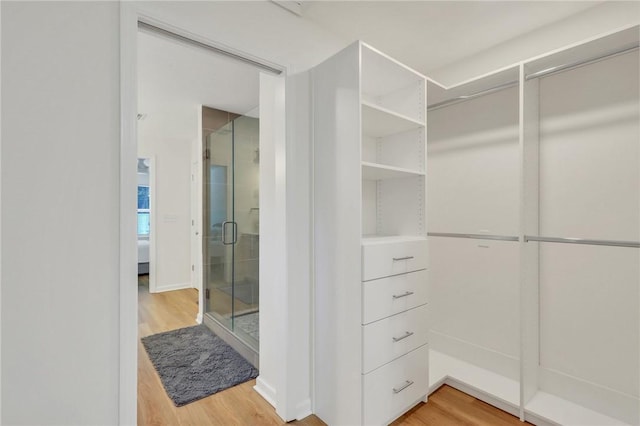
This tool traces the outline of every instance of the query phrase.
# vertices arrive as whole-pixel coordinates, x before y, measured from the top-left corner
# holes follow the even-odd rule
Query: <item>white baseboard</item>
[[[202,324],[203,322],[203,315],[200,313],[198,313],[196,319],[196,323],[198,324]]]
[[[510,402],[506,401],[491,394],[457,379],[452,377],[448,377],[444,380],[444,384],[448,385],[460,391],[486,403],[491,405],[516,417],[519,417],[520,413],[520,407]]]
[[[253,389],[260,395],[271,405],[275,408],[276,402],[276,393],[275,389],[264,381],[261,376],[258,376],[256,380],[256,384]]]
[[[480,367],[514,380],[519,380],[520,370],[520,363],[518,358],[480,346],[476,344],[436,331],[430,329],[429,334],[429,341],[430,349],[452,356],[458,359]]]
[[[296,420],[301,420],[307,417],[312,414],[311,406],[311,402],[310,398],[307,398],[299,403],[296,407]]]
[[[152,293],[159,293],[163,292],[179,290],[188,289],[192,288],[191,282],[188,282],[184,283],[170,284],[161,286],[157,285],[155,291]]]
[[[640,424],[640,400],[633,396],[612,389],[543,367],[539,367],[539,389],[544,391],[607,416],[629,424]]]

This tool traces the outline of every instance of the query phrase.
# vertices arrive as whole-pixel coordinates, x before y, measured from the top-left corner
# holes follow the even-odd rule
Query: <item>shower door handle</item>
[[[238,231],[238,229],[237,222],[233,221],[224,221],[222,224],[222,243],[225,245],[232,245],[237,243]],[[233,239],[229,242],[227,242],[226,233],[226,228],[227,224],[232,224],[233,226],[233,231],[232,237]]]
[[[233,226],[233,239],[231,243],[232,244],[236,244],[238,239],[238,227],[237,222],[234,221],[232,222]]]
[[[234,241],[228,242],[227,243],[226,233],[226,229],[228,224],[232,224],[235,222],[229,221],[224,221],[222,224],[222,241],[223,245],[229,245],[234,244]]]

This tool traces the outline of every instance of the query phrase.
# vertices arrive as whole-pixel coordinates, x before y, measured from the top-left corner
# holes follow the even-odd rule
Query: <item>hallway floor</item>
[[[285,425],[271,406],[253,390],[255,379],[182,407],[175,407],[164,391],[162,384],[141,343],[138,340],[138,426],[153,425],[181,426],[186,425],[260,425]],[[444,386],[430,396],[429,404],[420,404],[393,423],[394,426],[405,425],[424,426],[428,425],[447,426],[470,425],[505,426],[522,424],[517,418],[450,387]],[[154,294],[148,292],[148,276],[140,276],[138,288],[139,303],[138,326],[139,337],[194,325],[198,309],[198,292],[194,288]],[[320,426],[326,424],[315,416],[310,416],[302,420],[289,423],[310,426]]]
[[[279,425],[285,424],[276,414],[273,408],[253,390],[255,379],[182,407],[175,407],[164,391],[162,384],[142,345],[139,340],[138,345],[138,425],[169,425],[173,426],[194,425]],[[198,292],[194,289],[187,289],[154,294],[148,292],[148,276],[140,276],[138,289],[139,305],[138,325],[139,337],[194,325],[198,309]],[[311,416],[301,421],[292,423],[303,425],[325,425],[317,417]]]

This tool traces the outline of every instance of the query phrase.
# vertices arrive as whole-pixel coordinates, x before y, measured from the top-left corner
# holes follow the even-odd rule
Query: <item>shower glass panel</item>
[[[206,138],[205,172],[205,199],[204,278],[206,285],[206,303],[207,313],[257,351],[259,341],[258,326],[259,296],[258,292],[259,262],[259,212],[258,208],[259,194],[259,119],[241,115]]]

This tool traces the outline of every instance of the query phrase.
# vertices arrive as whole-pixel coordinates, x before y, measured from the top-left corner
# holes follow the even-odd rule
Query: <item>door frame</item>
[[[120,200],[119,263],[119,382],[118,415],[120,425],[135,425],[137,421],[137,351],[138,329],[137,260],[137,219],[136,215],[137,157],[137,97],[138,91],[137,76],[138,22],[141,21],[153,24],[170,32],[210,46],[217,46],[221,49],[239,57],[258,59],[241,51],[228,47],[156,18],[141,10],[134,4],[121,1],[120,6],[120,160],[119,185]],[[284,79],[288,68],[277,65],[283,70],[280,77],[283,81],[280,94],[284,99]],[[286,118],[283,109],[278,111],[276,118],[284,124]],[[204,308],[201,300],[199,300],[200,312]],[[201,168],[202,160],[201,155],[198,160]],[[195,175],[196,179],[202,180],[202,176]],[[202,137],[197,143],[201,147]],[[201,299],[204,291],[200,288]],[[268,60],[260,63],[269,64]]]

